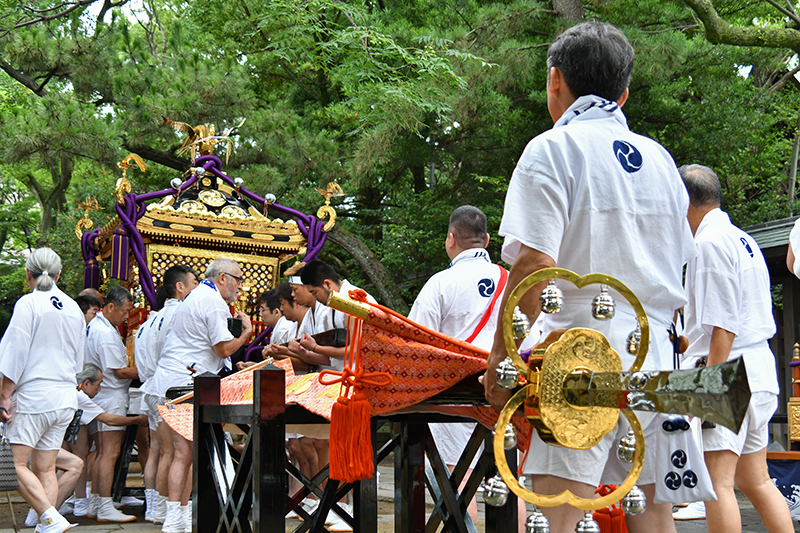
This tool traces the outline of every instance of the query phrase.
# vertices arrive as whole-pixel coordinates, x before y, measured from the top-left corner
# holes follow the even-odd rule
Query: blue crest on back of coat
[[[633,173],[639,171],[642,167],[643,163],[643,159],[640,151],[627,141],[617,140],[613,143],[614,154],[624,170],[629,173]]]
[[[477,286],[479,294],[483,297],[490,297],[494,292],[496,287],[493,279],[489,278],[484,278],[479,281]]]

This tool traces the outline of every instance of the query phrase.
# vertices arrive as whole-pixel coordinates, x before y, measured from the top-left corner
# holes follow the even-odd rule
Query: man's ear
[[[450,232],[449,232],[447,237],[446,240],[446,249],[451,249],[455,247],[456,243],[456,239],[454,233]]]
[[[323,287],[329,292],[336,292],[336,288],[332,280],[328,279],[324,279],[323,282]]]
[[[563,77],[560,70],[556,67],[551,67],[548,72],[547,86],[546,87],[547,92],[557,97],[565,84]]]
[[[617,104],[622,108],[626,102],[628,98],[629,94],[629,88],[626,88],[623,93],[617,101]]]
[[[490,238],[490,236],[487,232],[485,241],[484,246],[485,249],[486,247],[487,249]]]

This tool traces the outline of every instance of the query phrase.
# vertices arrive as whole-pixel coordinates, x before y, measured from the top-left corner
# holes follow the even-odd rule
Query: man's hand
[[[301,343],[294,339],[289,341],[288,349],[295,354],[302,360],[307,360],[309,356],[308,352],[304,346]],[[304,336],[308,334],[304,334]]]
[[[10,423],[12,419],[10,412],[11,404],[11,395],[13,394],[15,387],[15,383],[6,377],[0,377],[0,422]]]
[[[136,417],[136,424],[142,426],[147,426],[148,424],[148,418],[145,414],[141,414]]]
[[[307,333],[304,333],[299,342],[300,345],[308,351],[311,352],[316,351],[317,345],[318,347],[316,340],[312,336]]]
[[[247,361],[241,361],[236,363],[236,369],[240,371],[245,369],[256,364],[255,362]]]
[[[487,370],[481,378],[484,387],[486,399],[495,410],[500,412],[512,396],[512,391],[501,387],[497,384],[496,371],[498,364],[505,359],[507,355],[504,342],[498,344],[496,340],[487,362]]]
[[[10,397],[6,398],[0,398],[0,422],[10,423],[12,418],[10,414],[11,401]]]
[[[241,311],[237,312],[235,317],[242,320],[242,336],[246,336],[248,339],[253,329],[251,321],[248,315],[247,315]]]

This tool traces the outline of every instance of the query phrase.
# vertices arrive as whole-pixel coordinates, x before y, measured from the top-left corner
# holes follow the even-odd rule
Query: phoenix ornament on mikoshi
[[[214,124],[193,126],[187,123],[171,120],[166,117],[162,116],[165,124],[177,131],[187,133],[187,137],[177,151],[180,154],[190,152],[192,163],[194,163],[198,156],[211,155],[214,153],[215,145],[224,141],[226,145],[226,164],[228,164],[229,157],[232,150],[232,143],[229,137],[234,131],[242,126],[246,119],[243,119],[238,125],[224,130],[222,134],[218,135]]]

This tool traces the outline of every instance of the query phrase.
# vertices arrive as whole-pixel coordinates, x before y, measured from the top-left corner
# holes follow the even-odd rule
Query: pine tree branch
[[[77,9],[90,5],[97,0],[80,0],[76,2],[63,2],[57,6],[41,10],[34,9],[26,6],[22,10],[38,15],[38,16],[29,20],[18,23],[14,26],[14,30],[24,27],[51,20],[67,15]],[[43,14],[64,8],[64,9],[48,15]]]
[[[55,72],[49,73],[42,84],[38,84],[35,80],[29,77],[15,69],[1,58],[0,59],[0,68],[4,71],[11,77],[32,91],[38,96],[45,96],[48,92],[43,88]]]
[[[800,32],[786,28],[765,28],[750,26],[746,27],[733,25],[724,20],[717,12],[711,0],[683,0],[691,8],[703,24],[707,40],[714,44],[729,44],[737,46],[756,46],[770,48],[788,48],[800,54]]]
[[[772,93],[780,89],[797,74],[800,70],[800,65],[799,65],[793,69],[789,72],[785,74],[776,82],[768,89],[768,93]]]

